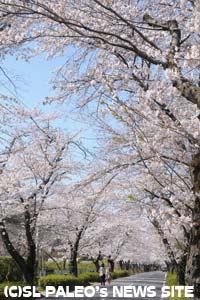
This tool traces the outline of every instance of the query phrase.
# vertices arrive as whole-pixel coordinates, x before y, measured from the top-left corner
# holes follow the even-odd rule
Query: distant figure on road
[[[104,263],[102,263],[99,270],[99,273],[101,286],[105,286],[106,271],[105,268]]]
[[[111,277],[110,268],[109,267],[106,267],[106,274],[105,272],[106,277],[106,281],[109,285],[111,281]]]

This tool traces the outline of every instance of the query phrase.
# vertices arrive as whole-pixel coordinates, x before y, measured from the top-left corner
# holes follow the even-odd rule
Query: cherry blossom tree
[[[113,106],[112,110],[119,120],[123,121],[123,131],[120,131],[110,125],[105,127],[110,133],[107,140],[107,149],[104,145],[105,152],[109,153],[109,155],[104,154],[108,164],[102,172],[104,175],[117,170],[121,173],[118,184],[121,188],[126,197],[136,201],[148,209],[147,214],[161,236],[170,260],[172,264],[178,268],[179,277],[181,282],[184,283],[185,263],[188,250],[191,212],[191,207],[193,199],[193,195],[190,188],[190,176],[187,161],[184,161],[182,150],[177,147],[173,149],[173,153],[166,151],[170,143],[169,137],[164,133],[171,129],[169,122],[165,128],[163,124],[162,140],[157,140],[156,135],[152,132],[157,132],[160,126],[148,122],[138,123],[135,129],[136,121],[124,117],[128,112],[117,111]],[[178,145],[183,145],[187,140],[185,136],[185,142],[182,137],[177,135],[175,140]],[[173,237],[172,248],[168,239],[168,235]],[[169,133],[170,139],[173,135],[173,130]],[[158,150],[154,145],[159,145]],[[185,198],[186,194],[188,198],[186,202]],[[179,251],[178,252],[176,244],[178,244]],[[151,218],[152,210],[154,214]],[[101,175],[96,174],[96,177]],[[158,121],[160,122],[161,116]]]
[[[14,52],[26,59],[37,53],[46,52],[49,58],[65,54],[68,50],[75,53],[73,59],[69,59],[65,65],[60,67],[53,81],[53,85],[58,94],[53,99],[47,98],[47,103],[56,100],[62,102],[67,100],[74,92],[78,97],[80,107],[87,105],[91,108],[90,101],[94,100],[98,103],[105,104],[105,112],[108,111],[120,121],[134,124],[134,128],[132,138],[138,139],[133,152],[134,160],[123,163],[117,163],[111,168],[120,170],[132,165],[143,166],[148,172],[145,177],[154,178],[153,184],[160,185],[159,194],[154,191],[147,189],[152,194],[159,195],[159,199],[174,197],[174,201],[183,201],[185,207],[189,207],[191,219],[190,241],[188,250],[187,267],[187,282],[195,285],[195,298],[200,299],[199,270],[200,211],[199,188],[199,117],[200,99],[199,74],[199,21],[200,9],[198,1],[186,0],[169,1],[165,0],[160,1],[154,0],[149,6],[149,1],[111,1],[107,0],[101,1],[96,0],[74,1],[24,1],[20,0],[8,1],[0,1],[1,18],[4,29],[1,35],[1,50],[2,58],[5,54]],[[149,131],[147,137],[138,125],[142,125],[147,123]],[[126,111],[126,119],[122,114],[119,110]],[[135,137],[136,130],[141,132]],[[165,196],[161,195],[161,186]],[[35,40],[35,44],[27,42]],[[170,183],[170,174],[172,179]]]
[[[31,113],[21,110],[18,114],[19,119],[15,126],[12,139],[15,143],[12,142],[12,152],[9,147],[6,162],[6,167],[4,161],[4,167],[0,178],[1,200],[1,217],[0,221],[1,229],[1,238],[8,252],[17,263],[24,276],[25,281],[33,284],[36,273],[36,233],[37,223],[42,207],[52,188],[56,183],[65,180],[66,175],[72,174],[75,167],[71,165],[69,145],[72,141],[71,137],[65,135],[59,130],[50,126],[50,118],[35,113],[34,119]],[[21,240],[25,242],[25,253],[20,252],[17,237]],[[18,226],[19,232],[14,231],[13,236],[13,223],[16,230]],[[5,130],[9,127],[5,124]]]
[[[55,193],[55,198],[60,200],[59,201],[58,205],[53,197],[51,200],[51,205],[44,209],[44,220],[41,220],[43,226],[46,226],[50,232],[53,231],[60,240],[61,244],[62,252],[66,252],[64,254],[69,256],[70,273],[76,276],[78,275],[78,267],[77,265],[78,255],[83,254],[84,249],[92,246],[94,235],[92,233],[98,225],[98,221],[101,215],[107,209],[105,191],[109,188],[110,180],[100,185],[93,185],[79,188],[73,185],[68,187],[61,186],[61,189]],[[88,230],[91,234],[87,234]]]

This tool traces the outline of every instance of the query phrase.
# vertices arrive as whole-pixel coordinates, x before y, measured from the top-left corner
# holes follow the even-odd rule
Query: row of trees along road
[[[86,253],[90,256],[96,257],[101,249],[107,257],[111,252],[114,259],[122,257],[126,254],[127,259],[133,259],[133,244],[135,247],[134,251],[138,262],[158,261],[156,257],[161,257],[162,248],[157,237],[145,219],[141,220],[141,208],[131,203],[127,206],[123,198],[114,194],[119,183],[114,181],[115,175],[111,175],[108,179],[101,176],[98,180],[89,180],[90,183],[84,181],[77,183],[87,170],[82,161],[75,160],[76,149],[84,155],[84,149],[76,140],[74,134],[70,136],[65,130],[55,127],[56,115],[43,114],[36,109],[32,110],[25,109],[12,99],[1,96],[1,165],[0,188],[1,193],[0,202],[0,227],[1,239],[5,248],[18,265],[27,283],[33,283],[37,274],[37,264],[41,254],[51,259],[59,265],[56,260],[56,256],[68,257],[71,268],[70,272],[77,277],[77,258]],[[140,250],[144,247],[143,240],[150,230],[154,236],[146,249],[146,253]],[[149,257],[153,245],[155,252]],[[144,231],[139,227],[143,225]]]
[[[0,230],[2,239],[9,254],[14,258],[22,272],[27,282],[33,282],[35,274],[36,260],[36,244],[35,240],[36,230],[36,226],[45,201],[51,192],[52,187],[58,182],[60,182],[73,173],[73,165],[69,158],[70,155],[69,146],[73,141],[71,137],[63,134],[50,125],[50,117],[45,116],[38,113],[28,112],[18,106],[11,100],[3,99],[1,103],[1,177],[0,181],[1,195],[1,209]],[[23,258],[23,252],[19,250],[23,243],[25,240],[27,258]],[[24,230],[20,230],[22,226]]]
[[[95,118],[96,126],[104,129],[105,141],[104,163],[102,168],[92,176],[93,180],[111,174],[120,173],[123,181],[125,175],[129,176],[129,199],[141,202],[145,205],[149,218],[162,238],[172,264],[180,266],[173,249],[178,248],[181,253],[181,268],[186,277],[187,283],[195,286],[195,299],[200,299],[200,204],[199,191],[200,187],[199,112],[200,104],[199,61],[200,51],[199,47],[200,11],[199,1],[191,0],[162,1],[152,0],[150,6],[148,1],[93,0],[75,1],[62,0],[54,1],[15,0],[11,1],[0,1],[2,29],[1,34],[1,56],[15,52],[23,58],[27,59],[38,53],[47,53],[49,58],[60,55],[64,56],[68,49],[75,52],[57,72],[52,81],[57,96],[45,100],[49,103],[53,101],[67,102],[75,94],[79,107],[88,107],[92,111],[97,103],[98,113]],[[170,241],[165,234],[169,229],[174,238]]]

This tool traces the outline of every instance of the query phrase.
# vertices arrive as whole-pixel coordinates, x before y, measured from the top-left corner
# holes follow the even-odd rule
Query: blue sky
[[[62,64],[62,59],[54,59],[46,61],[43,54],[32,59],[28,62],[21,60],[16,60],[16,58],[12,56],[7,57],[3,64],[3,67],[12,79],[16,82],[18,94],[21,100],[29,107],[37,106],[42,104],[42,100],[51,93],[52,93],[51,86],[49,82],[52,72],[61,62]],[[10,88],[13,87],[9,84]]]
[[[49,60],[45,60],[45,55],[40,55],[27,62],[20,60],[16,60],[15,56],[10,56],[3,62],[2,67],[16,85],[17,89],[17,98],[22,101],[25,107],[40,107],[43,111],[47,112],[56,111],[63,111],[67,110],[67,104],[62,105],[54,104],[44,106],[42,103],[45,97],[53,94],[53,90],[51,89],[51,85],[49,81],[52,75],[53,70],[55,69],[63,63],[64,63],[64,58],[57,58]],[[71,131],[76,131],[84,130],[81,134],[85,146],[90,148],[90,151],[96,145],[95,140],[95,134],[93,130],[89,129],[88,125],[82,123],[76,120],[74,116],[70,118],[68,114],[64,119],[59,122],[58,121],[58,125]],[[7,95],[15,95],[15,91],[13,87],[1,72],[0,77],[1,84],[0,93],[4,93]]]

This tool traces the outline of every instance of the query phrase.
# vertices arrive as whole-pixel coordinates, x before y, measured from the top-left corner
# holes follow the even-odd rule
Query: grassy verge
[[[169,273],[168,271],[166,279],[166,286],[174,286],[178,285],[177,278],[177,274],[175,273]],[[186,300],[189,299],[187,300],[191,299],[190,300],[194,298],[187,298],[183,296],[182,297],[178,297],[178,291],[175,291],[175,295],[174,297],[170,296],[168,300]]]
[[[22,282],[2,282],[4,283],[0,283],[0,299],[2,300],[6,299],[5,300],[7,299],[8,300],[14,299],[10,297],[8,297],[8,298],[4,296],[4,288],[7,286],[20,286],[22,287],[26,285]],[[25,298],[20,298],[21,300]]]
[[[75,277],[71,275],[50,275],[42,277],[39,280],[39,287],[38,291],[42,292],[48,284],[56,287],[61,286],[69,286],[72,291],[76,285],[85,286],[89,285],[94,282],[99,282],[99,274],[95,272],[86,272],[81,274],[77,277]],[[26,284],[22,282],[4,282],[0,284],[0,300],[8,299],[9,300],[14,298],[6,298],[4,295],[4,290],[5,286],[25,286]],[[120,277],[124,277],[132,275],[132,273],[127,271],[114,271],[112,274],[112,278],[115,279]],[[19,298],[22,299],[26,299],[24,298]]]
[[[99,282],[99,274],[95,272],[87,272],[81,274],[77,277],[75,277],[71,275],[56,275],[56,274],[44,276],[39,279],[39,284],[40,288],[45,289],[47,285],[48,286],[53,286],[57,288],[59,287],[57,286],[69,286],[70,290],[74,290],[75,285],[76,286],[87,286],[94,282]],[[112,278],[115,279],[122,277],[125,277],[131,275],[131,273],[127,271],[114,271],[112,274]]]
[[[87,272],[91,272],[95,271],[95,266],[92,261],[91,263],[90,261],[88,262],[82,262],[78,263],[78,272],[80,273]],[[58,266],[59,265],[60,269],[63,269],[63,262],[58,262],[58,265],[55,262],[46,262],[44,266],[45,269],[48,270],[53,270],[57,271],[59,270]],[[69,270],[69,265],[67,262],[65,266],[66,270]]]

